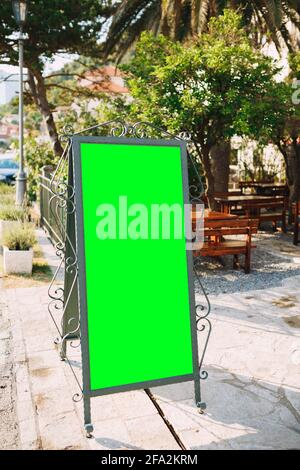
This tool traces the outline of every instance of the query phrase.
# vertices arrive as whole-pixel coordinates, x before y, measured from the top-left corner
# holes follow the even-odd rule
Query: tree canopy
[[[29,69],[38,67],[41,72],[45,59],[52,60],[56,54],[64,52],[90,56],[92,52],[99,54],[99,41],[103,28],[108,16],[113,13],[112,1],[90,0],[69,0],[65,2],[58,0],[31,0],[28,5],[28,13],[25,28],[26,35],[25,62]],[[13,14],[11,0],[4,0],[1,5],[0,40],[0,62],[8,62],[14,65],[18,64],[18,56],[16,46],[16,39],[13,35],[18,29]]]
[[[280,129],[284,128],[287,117],[290,112],[291,93],[289,87],[283,83],[276,83],[276,76],[279,70],[270,59],[253,49],[245,31],[241,25],[241,16],[226,9],[223,15],[210,21],[208,32],[199,39],[192,42],[186,47],[178,42],[174,42],[161,35],[156,37],[150,33],[143,33],[137,45],[134,57],[124,68],[128,73],[128,84],[133,100],[125,109],[124,114],[131,115],[133,119],[148,120],[175,133],[189,131],[206,174],[209,197],[214,191],[214,182],[211,169],[210,152],[213,146],[229,139],[234,135],[246,136],[266,142],[276,137]]]

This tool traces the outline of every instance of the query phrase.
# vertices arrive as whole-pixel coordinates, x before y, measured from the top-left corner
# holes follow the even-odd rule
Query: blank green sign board
[[[126,139],[82,138],[73,139],[74,158],[80,297],[82,331],[84,374],[86,381],[85,388],[91,393],[97,391],[131,389],[147,384],[152,385],[190,380],[195,376],[196,348],[193,300],[193,288],[190,284],[189,261],[184,235],[180,238],[163,239],[161,232],[157,238],[132,239],[124,237],[124,227],[120,228],[120,196],[127,199],[128,207],[136,203],[145,205],[151,215],[151,204],[180,204],[183,208],[185,196],[186,173],[185,146],[177,141],[161,141]],[[100,204],[110,204],[116,208],[116,238],[99,239],[96,226],[103,217],[96,214]]]

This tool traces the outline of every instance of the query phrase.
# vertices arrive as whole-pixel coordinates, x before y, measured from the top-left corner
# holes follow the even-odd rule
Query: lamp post
[[[26,22],[27,6],[27,0],[12,0],[12,4],[14,15],[16,22],[19,27],[19,35],[18,39],[19,49],[19,145],[20,161],[19,170],[16,179],[16,204],[20,206],[23,202],[26,190],[26,175],[24,169],[24,115],[23,92],[23,51],[24,41],[23,28]]]

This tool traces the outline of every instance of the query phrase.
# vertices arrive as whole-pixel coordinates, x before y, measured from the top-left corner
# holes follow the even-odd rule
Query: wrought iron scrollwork
[[[197,271],[197,259],[194,263],[194,272],[196,281],[204,297],[205,301],[205,305],[203,304],[196,303],[196,319],[197,331],[204,334],[201,336],[202,342],[202,351],[200,348],[199,363],[199,373],[200,379],[205,380],[208,376],[208,372],[203,369],[203,363],[207,347],[211,332],[212,326],[209,318],[208,318],[211,310],[211,306],[207,295],[203,286],[199,275]]]
[[[199,350],[199,376],[202,381],[208,378],[208,372],[203,369],[203,363],[211,332],[212,326],[209,317],[211,307],[209,299],[206,293],[199,274],[198,268],[201,264],[201,259],[197,252],[193,252],[194,275],[195,281],[195,297],[200,296],[204,299],[202,305],[196,301],[196,319],[197,331],[200,333],[198,346]],[[189,165],[190,173],[194,175],[193,179],[190,175],[191,183],[189,187],[189,196],[191,205],[203,204],[202,200],[203,192],[204,192],[202,183],[193,154],[193,149],[190,149],[189,154]]]
[[[59,239],[55,245],[56,254],[60,260],[54,275],[48,291],[50,299],[48,310],[58,332],[58,336],[55,341],[61,348],[61,356],[69,365],[80,391],[73,396],[74,401],[80,401],[82,398],[82,387],[70,360],[66,352],[66,341],[72,336],[71,346],[80,346],[80,325],[78,315],[67,319],[65,318],[71,296],[77,282],[77,256],[76,249],[67,232],[67,217],[75,213],[74,192],[74,187],[68,183],[68,175],[71,146],[71,137],[75,134],[72,126],[68,125],[63,128],[63,133],[60,137],[61,142],[65,142],[65,147],[62,155],[52,176],[50,185],[52,196],[50,199],[50,210],[57,227]],[[62,285],[62,272],[74,275],[72,283],[67,293]],[[65,321],[69,331],[66,334],[63,327]],[[66,246],[70,247],[68,257],[66,254]]]

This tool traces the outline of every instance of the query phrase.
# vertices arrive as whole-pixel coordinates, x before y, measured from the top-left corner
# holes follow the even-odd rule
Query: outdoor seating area
[[[215,192],[214,199],[219,211],[211,211],[208,207],[208,200],[206,196],[202,197],[206,205],[204,220],[204,245],[195,250],[194,256],[213,257],[221,257],[229,255],[233,256],[233,268],[237,270],[240,266],[238,259],[239,254],[245,255],[245,263],[244,267],[245,273],[249,273],[251,266],[251,249],[256,247],[252,240],[252,235],[262,230],[275,232],[278,230],[282,233],[287,233],[287,228],[289,212],[289,203],[288,188],[286,184],[254,181],[239,181],[239,190],[223,192]],[[300,202],[292,204],[292,223],[289,227],[289,231],[293,233],[293,242],[296,246],[299,242],[299,228]],[[193,214],[194,229],[197,215]],[[239,235],[246,235],[243,240]],[[230,240],[227,235],[231,236]]]

